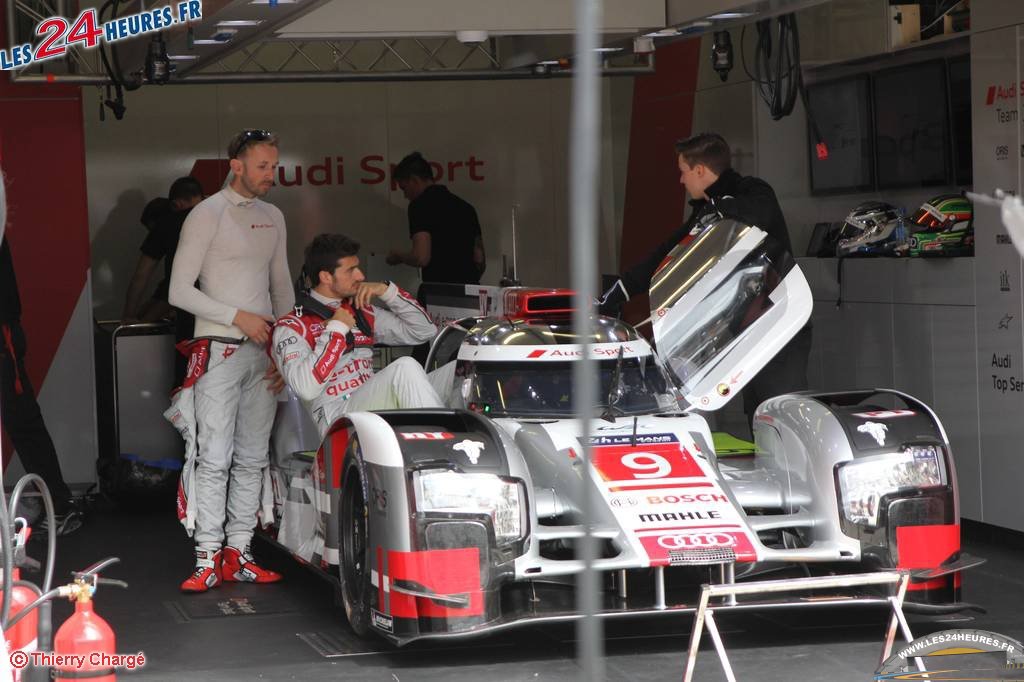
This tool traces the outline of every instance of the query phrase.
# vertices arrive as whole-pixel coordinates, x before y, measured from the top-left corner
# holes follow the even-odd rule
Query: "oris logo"
[[[736,540],[732,535],[724,533],[696,533],[684,535],[680,534],[662,536],[658,538],[658,545],[669,550],[722,547],[730,547],[736,545]]]

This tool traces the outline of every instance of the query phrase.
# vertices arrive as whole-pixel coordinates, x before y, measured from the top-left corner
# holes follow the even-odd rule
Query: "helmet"
[[[933,198],[923,204],[912,217],[909,225],[911,232],[909,250],[910,256],[933,256],[972,255],[974,242],[972,202],[964,196],[956,194],[944,194]]]
[[[860,204],[848,215],[840,233],[836,251],[838,256],[865,255],[880,255],[894,253],[905,240],[902,218],[897,208],[885,202],[871,201]]]

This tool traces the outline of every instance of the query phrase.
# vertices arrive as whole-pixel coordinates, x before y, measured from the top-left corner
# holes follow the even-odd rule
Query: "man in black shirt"
[[[132,279],[129,285],[122,317],[122,321],[154,321],[162,316],[151,310],[155,306],[143,306],[141,299],[154,271],[163,259],[165,276],[154,291],[153,300],[166,303],[169,279],[182,226],[190,210],[203,199],[203,191],[199,181],[189,175],[173,181],[167,200],[157,199],[148,204],[142,216],[142,221],[149,231],[140,249],[141,253]]]
[[[676,143],[680,181],[690,198],[691,214],[684,224],[644,260],[626,271],[602,297],[600,307],[603,314],[618,315],[624,303],[638,293],[648,291],[652,277],[669,252],[679,243],[696,237],[717,214],[756,226],[781,245],[791,258],[792,248],[784,216],[771,186],[759,178],[742,176],[731,167],[731,151],[726,141],[718,134],[702,133]],[[751,421],[757,405],[769,397],[807,388],[806,368],[811,342],[811,329],[809,324],[772,359],[744,389],[744,410]]]
[[[47,428],[27,373],[24,357],[26,352],[26,337],[20,323],[21,305],[10,248],[6,239],[0,239],[0,423],[9,436],[25,470],[43,479],[53,499],[56,524],[54,529],[57,535],[68,535],[82,526],[82,515],[73,502],[71,493],[63,478],[54,444]],[[0,238],[6,219],[6,204],[4,194],[0,186]],[[18,514],[29,515],[27,505]],[[43,529],[48,530],[44,522]]]
[[[450,192],[445,186],[435,184],[431,166],[418,151],[402,159],[393,172],[393,177],[410,203],[408,209],[409,228],[412,247],[410,251],[392,250],[387,257],[388,264],[395,265],[400,263],[420,268],[422,282],[478,284],[485,268],[485,256],[478,216],[472,205]]]

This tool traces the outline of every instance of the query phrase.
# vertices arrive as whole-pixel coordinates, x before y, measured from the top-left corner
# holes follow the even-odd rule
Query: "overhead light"
[[[296,4],[302,0],[250,0],[249,4],[256,5],[275,5]]]
[[[594,49],[595,52],[602,53],[606,53],[619,52],[624,49],[621,47],[599,47]]]
[[[167,58],[172,61],[185,61],[196,60],[198,59],[198,55],[171,55]]]
[[[653,38],[666,37],[670,37],[679,35],[679,29],[673,27],[669,27],[645,34],[644,33],[644,37]]]
[[[218,28],[223,27],[235,28],[250,27],[254,27],[261,24],[263,20],[225,20],[216,23]]]
[[[223,44],[228,42],[233,39],[238,32],[238,29],[228,28],[218,28],[215,34],[212,35],[209,39],[195,40],[192,44]]]
[[[725,20],[738,19],[752,16],[753,12],[724,12],[707,17],[711,20]]]
[[[455,33],[456,38],[460,43],[467,44],[478,44],[486,42],[489,36],[488,32],[483,30],[457,30]]]
[[[539,65],[546,66],[556,66],[561,64],[560,60],[544,60],[536,63]]]

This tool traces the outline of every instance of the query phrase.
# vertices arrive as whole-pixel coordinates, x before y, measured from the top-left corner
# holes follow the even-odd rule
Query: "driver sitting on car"
[[[410,357],[400,357],[375,375],[373,367],[373,347],[375,343],[390,345],[416,345],[430,340],[437,334],[437,328],[426,312],[410,294],[390,282],[367,282],[360,268],[358,243],[341,234],[320,234],[306,249],[304,270],[314,288],[298,295],[294,311],[276,321],[272,339],[272,355],[286,384],[297,394],[310,412],[322,438],[337,418],[347,412],[395,409],[444,407],[439,393],[420,365]],[[375,298],[382,306],[370,305]],[[438,384],[445,377],[438,375]]]

